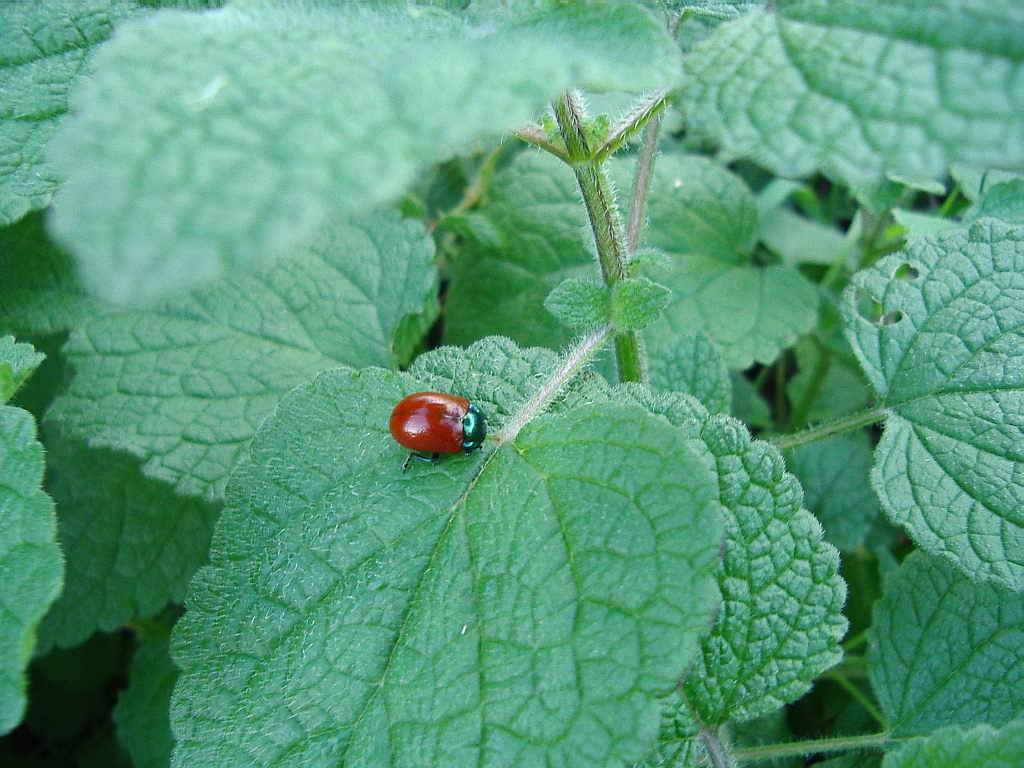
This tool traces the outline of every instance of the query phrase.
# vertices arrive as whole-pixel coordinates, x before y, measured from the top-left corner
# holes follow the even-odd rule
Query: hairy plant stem
[[[576,93],[569,91],[553,105],[556,118],[568,151],[569,159],[577,180],[595,239],[598,259],[605,284],[610,288],[628,276],[628,254],[625,244],[621,221],[614,194],[603,164],[594,162],[583,125],[584,113]],[[616,335],[615,346],[620,380],[641,382],[647,379],[639,334],[632,332]]]
[[[549,377],[526,405],[508,424],[497,440],[501,443],[512,441],[526,424],[546,409],[574,377],[593,357],[612,333],[611,326],[606,326],[583,337],[565,353],[560,367]]]
[[[643,144],[637,163],[631,195],[626,235],[627,246],[631,254],[635,252],[639,244],[645,221],[645,208],[651,182],[662,118],[663,107],[650,118],[644,133]],[[668,31],[674,37],[680,21],[680,15],[672,14],[668,20]],[[663,96],[663,105],[667,106],[667,97]]]
[[[736,763],[728,749],[717,736],[714,732],[705,726],[702,726],[700,731],[699,738],[713,768],[735,768]]]
[[[614,195],[603,164],[593,162],[583,124],[584,118],[583,109],[575,92],[568,92],[554,106],[555,115],[568,150],[570,161],[577,179],[595,238],[601,268],[607,284],[612,285],[628,275],[628,255],[625,250],[621,223]]]
[[[529,123],[514,131],[513,136],[527,143],[531,144],[548,152],[568,164],[570,160],[564,149],[549,140],[544,130],[541,126],[534,123]]]
[[[838,737],[735,749],[732,753],[742,765],[785,757],[806,756],[822,753],[830,753],[843,752],[861,749],[880,749],[891,742],[898,741],[885,732],[873,734],[847,737]]]
[[[680,681],[677,687],[678,692],[698,727],[698,732],[697,736],[713,768],[735,768],[736,762],[727,746],[719,737],[716,729],[704,723],[700,715],[688,699]]]
[[[613,127],[604,143],[593,152],[592,159],[595,163],[602,163],[629,141],[645,126],[649,128],[659,122],[660,115],[668,105],[668,96],[666,91],[659,91],[651,96],[647,97],[636,103],[630,111]]]
[[[636,251],[644,225],[646,200],[649,192],[652,177],[653,167],[661,121],[660,116],[652,120],[648,124],[644,134],[643,146],[638,160],[632,189],[626,236],[627,246],[631,253]]]
[[[813,427],[804,431],[786,435],[777,435],[767,439],[780,451],[825,439],[829,437],[879,422],[884,418],[886,411],[881,407],[875,407]]]

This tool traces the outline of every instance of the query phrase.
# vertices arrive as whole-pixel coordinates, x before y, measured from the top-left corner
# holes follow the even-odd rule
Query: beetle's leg
[[[434,453],[429,456],[425,456],[414,452],[410,452],[403,465],[403,472],[407,471],[408,467],[413,460],[431,463],[433,465],[438,461],[440,454]]]

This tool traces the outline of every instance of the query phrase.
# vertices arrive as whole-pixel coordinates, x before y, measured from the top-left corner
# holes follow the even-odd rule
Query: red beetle
[[[486,435],[486,418],[483,412],[466,398],[449,394],[433,392],[417,392],[402,399],[392,411],[389,426],[392,435],[398,443],[412,452],[403,466],[403,471],[413,459],[435,462],[440,454],[450,454],[463,451],[468,455],[481,447]]]

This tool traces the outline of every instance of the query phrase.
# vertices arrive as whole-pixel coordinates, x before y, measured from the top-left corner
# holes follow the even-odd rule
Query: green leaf
[[[850,191],[860,205],[877,216],[883,216],[888,210],[897,209],[897,205],[911,203],[918,192],[939,196],[945,196],[947,191],[944,181],[901,178],[895,175],[888,175],[881,180],[875,180],[852,184]],[[853,231],[852,226],[847,235]]]
[[[969,212],[964,221],[970,223],[986,217],[996,218],[1006,223],[1016,225],[1024,225],[1024,179],[1016,179],[995,184],[987,187],[976,204]]]
[[[480,208],[479,217],[486,222],[490,236],[469,237],[454,259],[450,286],[445,306],[445,343],[466,345],[491,334],[502,334],[525,346],[563,347],[571,340],[573,334],[544,309],[545,298],[566,279],[599,279],[596,255],[588,242],[586,217],[572,170],[550,155],[526,152],[493,177],[487,203]]]
[[[666,392],[681,392],[695,396],[711,413],[728,412],[733,396],[733,389],[728,370],[721,352],[703,333],[696,332],[686,335],[661,340],[656,344],[648,344],[646,349],[650,366],[650,386],[654,389]]]
[[[167,12],[125,27],[96,58],[96,75],[75,92],[76,113],[54,143],[54,158],[67,177],[53,220],[54,230],[80,257],[87,287],[103,299],[138,303],[249,266],[309,240],[329,214],[351,212],[398,197],[422,165],[444,160],[474,139],[510,133],[569,86],[638,91],[670,86],[678,77],[678,50],[659,20],[639,6],[593,0],[523,15],[501,26],[474,28],[446,14],[412,8],[369,10],[311,2],[194,14]]]
[[[889,519],[906,529],[923,550],[948,558],[973,578],[989,579],[1024,590],[1024,516],[1024,472],[1020,471],[1024,455],[1024,230],[1009,228],[991,219],[939,237],[912,240],[905,251],[882,259],[871,269],[856,275],[843,300],[849,340],[886,411],[885,431],[877,450],[871,479]],[[864,317],[859,301],[866,300],[878,310]]]
[[[670,256],[660,249],[645,247],[640,247],[630,255],[628,266],[631,274],[635,275],[644,271],[648,271],[654,274],[669,272],[672,268],[672,260]]]
[[[996,726],[1024,716],[1024,603],[1017,594],[992,584],[973,582],[943,561],[919,553],[910,554],[897,573],[886,580],[883,597],[876,606],[868,650],[869,672],[873,688],[895,736],[925,735],[945,725],[970,725],[983,722]]]
[[[7,403],[44,360],[45,355],[36,351],[30,344],[16,342],[12,336],[0,336],[0,405]]]
[[[48,238],[43,227],[43,214],[34,212],[17,223],[0,230],[0,272],[3,276],[3,289],[0,293],[0,330],[20,335],[51,335],[63,333],[102,312],[100,303],[85,295],[76,276],[71,256]]]
[[[758,238],[758,216],[757,201],[741,178],[713,160],[697,155],[666,154],[657,158],[648,207],[650,220],[644,243],[673,255],[699,253],[736,264],[748,261]],[[622,182],[628,181],[632,172],[632,163],[618,163],[616,169]]]
[[[862,431],[834,437],[825,441],[798,446],[789,452],[788,461],[791,471],[800,480],[804,493],[804,503],[823,525],[828,540],[842,551],[850,551],[862,545],[879,510],[878,500],[870,484],[869,477],[872,456],[867,434]]]
[[[331,227],[312,246],[266,270],[221,281],[153,309],[100,317],[76,332],[66,350],[76,372],[68,392],[56,400],[48,421],[78,440],[138,455],[146,475],[174,484],[179,492],[219,499],[228,475],[259,425],[288,390],[325,369],[338,365],[398,365],[422,336],[436,303],[434,249],[419,223],[401,221],[395,213],[383,212]]]
[[[136,650],[132,660],[129,687],[120,694],[113,715],[119,741],[131,757],[134,768],[167,768],[170,764],[173,740],[170,730],[168,711],[173,687],[179,672],[170,659],[167,637],[145,643]]]
[[[886,755],[882,768],[962,768],[967,765],[973,768],[1015,768],[1024,754],[1024,720],[1006,724],[998,730],[983,724],[967,730],[955,727],[941,729],[924,738],[914,739]]]
[[[609,766],[642,759],[653,746],[660,722],[657,697],[672,690],[707,630],[717,597],[713,576],[720,539],[711,477],[699,455],[676,429],[635,407],[592,406],[539,417],[508,441],[470,457],[457,456],[402,472],[403,451],[385,427],[395,402],[411,391],[434,388],[460,392],[481,405],[496,436],[560,363],[551,352],[517,349],[506,341],[488,340],[467,351],[451,348],[422,356],[409,372],[332,370],[291,392],[263,426],[228,488],[227,505],[212,546],[211,565],[197,574],[172,647],[182,672],[172,703],[171,720],[176,739],[174,765],[263,766],[546,764]]]
[[[643,329],[659,319],[671,300],[671,290],[644,277],[625,278],[615,284],[612,290],[612,323],[619,331],[634,331]]]
[[[702,653],[685,683],[687,696],[705,723],[720,724],[729,719],[748,720],[800,698],[810,687],[812,680],[842,658],[839,642],[847,627],[841,612],[847,590],[838,572],[838,553],[823,540],[821,527],[809,512],[800,508],[799,485],[784,469],[782,458],[764,442],[751,441],[744,427],[724,416],[708,421],[701,434],[717,463],[721,500],[727,511],[723,572],[719,579],[723,594],[722,608],[711,636],[703,642]]]
[[[544,307],[561,322],[570,328],[577,330],[593,329],[609,323],[611,318],[611,294],[601,281],[589,278],[568,278],[557,285],[544,301]]]
[[[951,176],[957,181],[964,196],[975,203],[990,186],[1017,179],[1023,179],[1024,175],[1003,170],[997,168],[985,169],[968,166],[958,163],[953,163],[950,167]]]
[[[37,625],[61,589],[63,570],[61,553],[56,541],[56,523],[52,501],[41,489],[45,465],[43,447],[37,439],[35,422],[29,413],[19,408],[0,405],[0,532],[0,581],[4,585],[0,600],[0,735],[11,731],[20,721],[26,708],[26,685],[25,672],[35,647]]]
[[[862,751],[852,751],[847,754],[814,764],[814,768],[879,768],[882,764],[882,759],[881,755],[873,754]]]
[[[699,749],[698,743],[695,739],[699,732],[699,727],[693,717],[692,713],[679,693],[674,691],[663,703],[662,723],[656,748],[642,763],[637,764],[636,768],[688,768],[697,764]]]
[[[757,239],[757,204],[742,180],[711,160],[694,156],[664,155],[656,162],[648,204],[649,221],[644,242],[669,254],[675,268],[669,275],[657,266],[650,267],[650,276],[668,287],[674,296],[662,319],[643,332],[651,349],[698,330],[720,346],[729,366],[744,367],[755,359],[769,361],[815,323],[817,299],[813,286],[794,269],[781,266],[757,267],[750,256]],[[446,341],[462,345],[497,332],[529,345],[559,346],[569,342],[570,334],[543,313],[543,300],[564,278],[595,277],[598,269],[573,173],[556,159],[529,153],[495,176],[489,202],[480,210],[501,238],[470,239],[456,259],[446,309]],[[629,188],[633,162],[611,162],[610,169],[619,188]]]
[[[955,220],[904,209],[897,208],[892,211],[894,220],[912,235],[921,236],[938,235],[960,227],[961,223]]]
[[[834,0],[828,3],[786,0],[771,10],[756,10],[731,23],[721,26],[686,57],[680,104],[694,133],[714,139],[729,157],[749,157],[782,176],[806,176],[820,169],[840,180],[859,182],[881,179],[886,172],[911,179],[941,179],[952,160],[975,165],[1021,168],[1024,155],[1024,49],[1019,36],[1007,32],[1024,25],[1024,10],[1013,0],[966,4],[952,0],[939,0],[924,5],[906,0]]]
[[[135,619],[156,615],[170,602],[181,602],[192,573],[204,563],[219,508],[216,504],[174,495],[168,485],[142,477],[136,460],[107,450],[85,448],[48,437],[49,490],[58,506],[59,539],[66,558],[65,590],[39,627],[40,645],[45,651],[54,646],[69,647],[83,641],[98,630],[114,630]]]
[[[649,325],[658,319],[671,297],[670,290],[644,277],[631,277],[619,281],[610,290],[597,280],[589,278],[568,278],[558,285],[544,301],[545,308],[567,326],[577,330],[593,329],[610,323],[620,332],[638,330]]]
[[[786,470],[781,455],[765,442],[752,440],[744,425],[725,415],[709,415],[697,402],[688,396],[651,395],[647,390],[632,386],[616,390],[615,402],[636,401],[665,417],[685,434],[703,442],[713,458],[718,481],[719,500],[725,509],[725,537],[722,565],[718,577],[723,600],[717,620],[684,684],[684,695],[704,723],[712,728],[731,720],[749,720],[772,711],[804,695],[815,678],[842,658],[839,642],[848,624],[841,613],[847,590],[838,573],[839,553],[824,539],[820,523],[802,507],[800,485]]]
[[[856,252],[855,245],[836,229],[804,217],[783,205],[768,209],[760,208],[759,239],[771,250],[779,255],[785,264],[810,264],[831,265],[836,262],[847,263]]]
[[[114,24],[137,8],[136,4],[127,0],[77,0],[73,4],[63,0],[7,0],[0,5],[0,91],[5,95],[0,110],[0,227],[14,222],[30,211],[43,208],[48,204],[60,180],[60,173],[44,158],[44,149],[68,107],[68,93],[84,68],[94,48],[110,36]]]
[[[658,278],[671,289],[674,297],[662,320],[647,330],[644,336],[653,347],[663,340],[700,330],[720,347],[729,367],[746,368],[754,361],[768,363],[815,324],[818,295],[812,285],[790,266],[757,266],[750,260],[758,233],[757,202],[742,180],[714,161],[696,156],[665,155],[657,159],[649,199],[649,223],[645,233],[645,243],[668,252],[676,263],[673,273]]]

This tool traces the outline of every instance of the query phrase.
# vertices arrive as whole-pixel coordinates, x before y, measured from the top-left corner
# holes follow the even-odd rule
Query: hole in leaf
[[[876,298],[862,288],[858,287],[856,294],[856,308],[857,312],[863,319],[873,323],[878,322],[882,315],[882,305]]]
[[[900,322],[905,314],[899,309],[883,312],[883,307],[880,301],[860,286],[856,292],[856,310],[863,319],[878,326],[889,326]]]
[[[905,314],[899,310],[895,310],[886,313],[877,319],[877,324],[881,326],[886,326],[893,325],[901,321]]]
[[[893,274],[893,278],[899,280],[910,281],[916,279],[920,276],[920,271],[912,265],[908,263],[904,263],[898,267]]]

